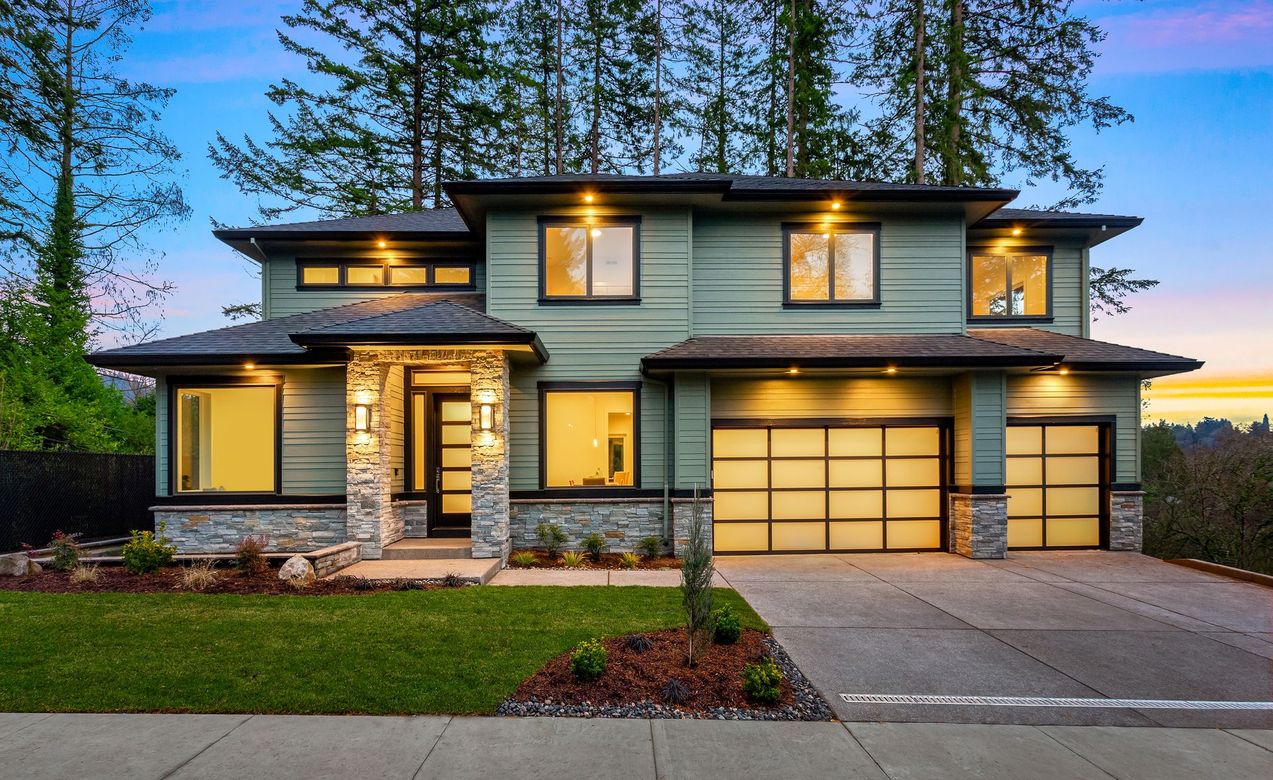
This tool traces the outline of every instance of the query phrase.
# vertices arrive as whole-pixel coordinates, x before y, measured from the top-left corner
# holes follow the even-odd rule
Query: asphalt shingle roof
[[[1031,328],[969,329],[968,335],[979,340],[1030,350],[1062,354],[1065,364],[1077,369],[1088,368],[1116,368],[1128,366],[1139,366],[1146,370],[1156,370],[1151,366],[1160,366],[1163,370],[1172,369],[1187,371],[1201,367],[1201,362],[1190,358]]]
[[[1062,227],[1073,225],[1086,227],[1104,225],[1111,227],[1134,227],[1143,221],[1140,217],[1119,215],[1015,208],[1000,208],[972,227],[988,227],[1003,226],[1014,223],[1022,223],[1040,226]]]
[[[373,234],[378,233],[452,233],[463,235],[471,232],[455,208],[447,208],[362,217],[310,221],[218,230],[213,234],[222,239],[259,237],[263,235],[290,234],[337,233]]]

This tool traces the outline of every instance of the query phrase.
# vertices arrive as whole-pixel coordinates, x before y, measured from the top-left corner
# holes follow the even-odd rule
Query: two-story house
[[[246,534],[263,534],[277,549],[302,550],[355,540],[370,559],[406,536],[470,536],[474,557],[505,557],[511,546],[530,546],[541,520],[561,524],[573,542],[599,531],[620,551],[649,535],[681,539],[697,488],[719,553],[947,550],[974,557],[1001,557],[1014,548],[1140,548],[1139,426],[1141,380],[1199,368],[1195,360],[1090,340],[1089,250],[1139,224],[1139,218],[1008,209],[1014,190],[684,174],[664,176],[568,176],[456,182],[446,188],[455,209],[215,231],[218,238],[261,264],[262,321],[94,353],[91,363],[157,377],[157,515],[183,551],[228,552]]]

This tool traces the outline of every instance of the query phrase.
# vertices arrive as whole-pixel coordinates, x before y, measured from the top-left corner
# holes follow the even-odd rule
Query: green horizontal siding
[[[689,209],[681,209],[624,209],[608,212],[617,215],[640,214],[640,305],[539,305],[538,215],[545,214],[584,214],[584,210],[494,211],[487,213],[487,266],[493,283],[488,291],[487,310],[493,315],[536,331],[551,355],[544,366],[514,366],[510,404],[510,480],[513,491],[539,488],[538,396],[537,383],[544,381],[640,381],[640,358],[688,337],[688,283]],[[646,381],[641,394],[641,488],[661,488],[665,413],[663,387]],[[588,209],[599,216],[603,209]]]
[[[832,379],[797,377],[770,379],[714,379],[710,386],[712,418],[775,418],[779,419],[822,418],[936,417],[948,417],[953,414],[952,393],[949,379],[943,378],[860,378]]]
[[[277,257],[263,264],[262,283],[263,316],[267,319],[287,316],[412,291],[392,288],[356,288],[329,290],[297,289],[296,260],[292,257]],[[478,262],[475,271],[476,290],[481,291],[485,285],[485,268]],[[351,253],[347,258],[356,260],[357,254]]]
[[[161,375],[156,378],[155,395],[156,404],[155,489],[155,496],[169,496],[169,479],[168,416],[169,412],[168,393],[168,385],[165,377]]]
[[[709,484],[710,383],[706,375],[695,373],[677,374],[674,389],[676,466],[675,473],[675,487],[685,489],[691,488],[697,485],[705,489]]]
[[[1119,482],[1140,482],[1140,384],[1136,376],[1120,376],[1106,377],[1074,374],[1067,376],[1051,375],[1009,376],[1007,382],[1007,416],[1080,416],[1111,415],[1116,417],[1114,436],[1115,456],[1115,480]]]
[[[957,486],[976,485],[996,486],[1004,484],[1005,377],[1002,371],[988,372],[970,372],[957,377],[953,383],[954,395],[954,479]]]
[[[826,214],[763,214],[698,210],[695,214],[693,236],[693,302],[695,335],[740,333],[887,332],[960,332],[964,321],[963,276],[963,217],[934,215],[909,217],[860,215],[857,221],[880,221],[880,308],[785,309],[783,305],[783,222],[817,221]]]

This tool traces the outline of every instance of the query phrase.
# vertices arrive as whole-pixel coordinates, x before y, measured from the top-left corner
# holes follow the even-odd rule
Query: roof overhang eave
[[[938,357],[923,356],[867,357],[845,357],[827,356],[801,357],[795,356],[667,358],[648,356],[641,360],[642,372],[699,371],[742,369],[787,369],[793,367],[813,369],[882,369],[891,367],[904,368],[1035,368],[1052,366],[1063,360],[1062,356],[1039,354],[1026,356],[970,356]]]
[[[537,334],[532,332],[508,334],[465,334],[461,333],[443,334],[430,333],[376,334],[350,334],[304,332],[289,335],[292,341],[307,348],[314,347],[345,348],[361,346],[528,346],[541,364],[547,362],[549,357],[547,349]]]

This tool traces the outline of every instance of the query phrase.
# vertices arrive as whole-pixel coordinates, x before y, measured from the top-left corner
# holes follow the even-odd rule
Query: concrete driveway
[[[943,553],[719,557],[716,569],[773,628],[776,637],[845,721],[965,722],[970,723],[1189,726],[1273,728],[1273,711],[889,703],[845,703],[838,694],[878,694],[1226,701],[1273,701],[1273,589],[1168,564],[1136,553],[1084,552],[1018,552],[1001,561],[975,561]]]

